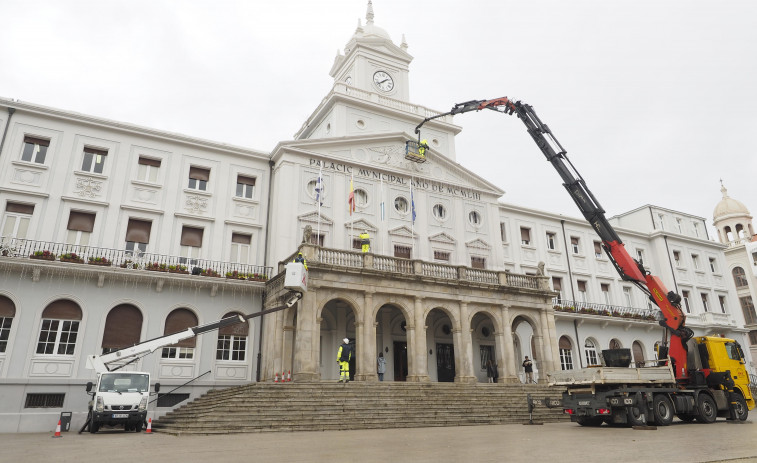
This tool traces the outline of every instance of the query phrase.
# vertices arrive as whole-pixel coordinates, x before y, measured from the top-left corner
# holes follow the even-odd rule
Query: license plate
[[[114,414],[113,413],[112,418],[116,419],[121,418],[128,418],[129,415],[127,414]]]

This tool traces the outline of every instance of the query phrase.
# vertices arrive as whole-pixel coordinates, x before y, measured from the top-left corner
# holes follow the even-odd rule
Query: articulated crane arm
[[[664,358],[667,354],[673,363],[676,379],[685,381],[688,377],[686,343],[694,334],[692,330],[685,326],[685,316],[680,306],[681,296],[666,289],[659,277],[651,275],[643,268],[643,263],[636,260],[629,254],[617,233],[606,218],[604,210],[586,185],[584,180],[567,157],[567,151],[562,147],[546,124],[542,123],[531,106],[503,97],[491,100],[473,100],[455,105],[451,111],[424,120],[414,131],[420,133],[420,127],[427,121],[438,117],[488,109],[510,115],[515,114],[523,122],[532,138],[547,159],[557,171],[563,181],[563,185],[583,215],[601,239],[603,248],[623,280],[630,281],[642,290],[661,311],[662,319],[658,323],[666,329],[665,341],[658,358]],[[668,333],[670,334],[669,352],[664,352],[667,347]]]

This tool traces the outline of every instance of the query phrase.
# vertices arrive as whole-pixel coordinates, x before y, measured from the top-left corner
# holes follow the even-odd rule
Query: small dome
[[[721,191],[723,195],[722,199],[716,206],[713,213],[713,218],[716,222],[719,218],[731,215],[741,215],[750,216],[750,212],[743,203],[728,196],[726,187],[722,186]]]
[[[366,26],[364,27],[358,26],[358,29],[355,34],[364,37],[378,37],[386,39],[391,41],[391,38],[388,32],[382,28],[375,25],[374,22],[374,14],[373,9],[372,2],[373,1],[369,0],[367,9],[366,18]]]

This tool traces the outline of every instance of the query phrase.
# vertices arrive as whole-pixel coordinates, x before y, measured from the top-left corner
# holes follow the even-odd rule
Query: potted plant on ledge
[[[169,265],[168,268],[168,272],[171,273],[188,274],[187,267],[182,265]]]
[[[44,250],[40,251],[36,251],[28,257],[32,259],[54,261],[56,257],[56,255],[48,250]]]
[[[112,261],[104,257],[89,257],[88,260],[88,264],[91,265],[106,266],[110,266],[112,265]]]
[[[84,263],[84,260],[79,256],[75,253],[67,253],[60,255],[59,259],[62,262],[77,263]]]
[[[254,281],[265,281],[269,278],[264,274],[254,273],[250,275],[249,276],[249,280]]]
[[[206,269],[203,269],[200,275],[203,276],[220,277],[220,274],[214,270],[210,268]]]
[[[247,275],[243,273],[239,273],[239,272],[235,270],[235,271],[228,272],[227,271],[225,275],[227,279],[234,279],[245,280],[247,277]]]
[[[145,264],[144,268],[145,270],[154,271],[167,272],[168,270],[168,266],[164,263],[153,262],[151,263]]]

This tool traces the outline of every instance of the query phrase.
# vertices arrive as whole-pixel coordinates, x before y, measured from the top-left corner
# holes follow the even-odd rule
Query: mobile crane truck
[[[681,308],[681,295],[666,289],[660,278],[647,272],[642,263],[630,256],[620,238],[607,219],[604,211],[568,158],[567,153],[530,105],[504,97],[491,100],[474,100],[457,104],[449,112],[426,118],[415,129],[420,143],[420,127],[434,118],[486,109],[517,116],[526,126],[528,133],[563,180],[563,185],[583,215],[601,239],[603,249],[623,280],[630,282],[643,291],[660,310],[657,317],[659,325],[663,327],[663,337],[658,349],[658,361],[651,367],[629,368],[631,359],[629,349],[603,349],[604,366],[548,373],[549,385],[565,387],[560,406],[572,421],[584,426],[598,426],[604,423],[642,426],[651,423],[662,426],[669,425],[675,416],[685,422],[696,421],[712,424],[719,416],[732,420],[744,421],[755,404],[750,388],[743,350],[736,340],[717,337],[695,337],[693,331],[685,325],[685,315]],[[407,142],[408,157],[417,142]]]
[[[96,371],[96,381],[87,383],[86,390],[91,396],[87,418],[79,433],[87,429],[92,433],[97,433],[101,426],[123,426],[124,430],[139,432],[146,426],[150,390],[150,376],[148,372],[118,370],[153,352],[159,348],[170,346],[183,340],[257,317],[289,308],[302,298],[303,292],[307,290],[307,273],[302,263],[289,263],[286,267],[285,288],[290,289],[283,305],[244,316],[240,315],[225,318],[221,320],[196,327],[192,327],[180,332],[148,340],[132,346],[101,355],[88,355],[85,367]],[[160,383],[155,383],[154,390],[157,395],[160,389]]]

